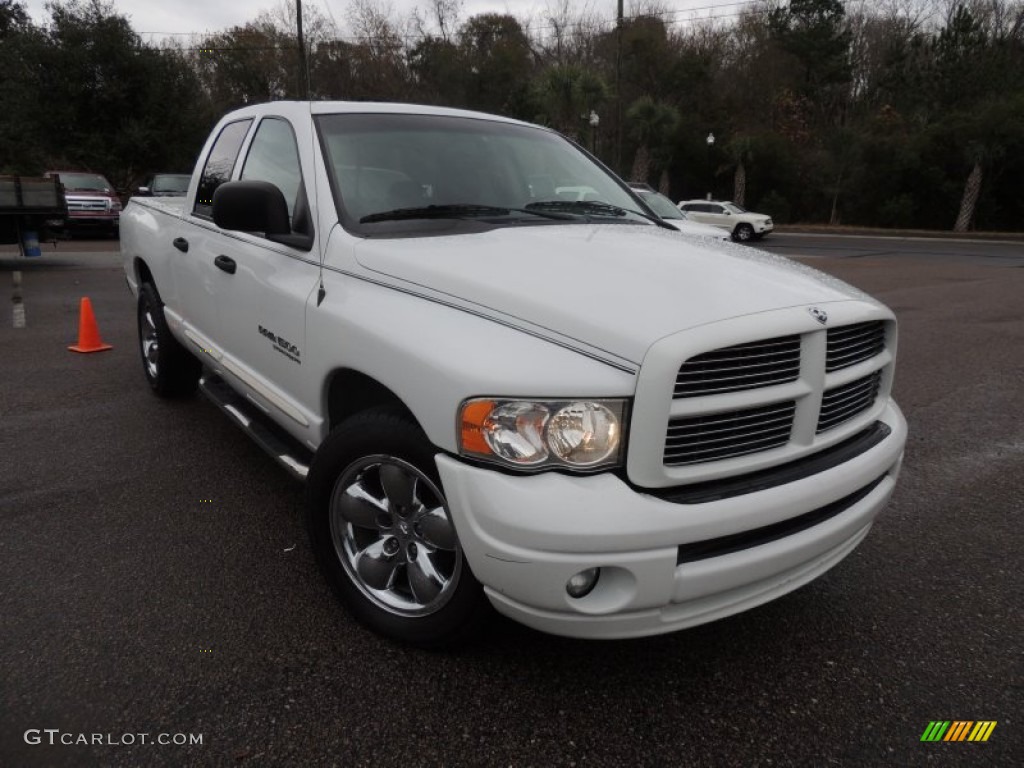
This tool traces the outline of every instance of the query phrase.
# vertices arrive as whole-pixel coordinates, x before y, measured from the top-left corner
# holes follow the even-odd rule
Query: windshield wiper
[[[451,204],[449,205],[431,205],[422,207],[402,208],[370,214],[359,219],[360,223],[369,223],[404,220],[440,218],[459,218],[473,216],[506,216],[512,213],[524,213],[550,219],[569,219],[570,217],[554,213],[518,208],[472,204]]]
[[[642,217],[656,224],[664,226],[660,219],[639,211],[623,208],[607,202],[590,200],[575,201],[561,200],[551,200],[531,203],[526,206],[529,210],[545,210],[575,212],[584,215],[591,214],[620,217],[632,214]]]

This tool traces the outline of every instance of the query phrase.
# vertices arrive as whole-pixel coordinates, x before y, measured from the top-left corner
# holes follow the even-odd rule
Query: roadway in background
[[[927,259],[930,264],[945,263],[971,264],[990,266],[1024,266],[1024,241],[996,241],[991,239],[902,237],[867,235],[828,235],[807,233],[779,232],[774,233],[755,243],[755,247],[789,257],[859,259],[863,258],[886,259],[915,257]]]
[[[857,551],[821,579],[761,608],[693,630],[637,641],[587,642],[545,636],[499,618],[479,645],[453,654],[429,653],[389,643],[360,628],[336,603],[316,568],[302,525],[303,489],[203,398],[168,404],[150,395],[140,368],[133,304],[111,243],[85,240],[22,264],[27,328],[15,330],[6,311],[0,321],[0,766],[340,765],[409,766],[1010,766],[1024,754],[1021,537],[1024,482],[1024,259],[997,245],[778,236],[759,244],[775,253],[793,254],[876,295],[896,311],[901,324],[896,396],[911,425],[906,460],[895,498]],[[74,734],[203,733],[204,746],[29,746],[23,731],[46,727]],[[926,725],[934,720],[998,720],[988,744],[920,743]],[[79,297],[90,295],[109,352],[78,356],[65,348],[75,341]],[[6,291],[14,263],[0,256],[0,283]]]

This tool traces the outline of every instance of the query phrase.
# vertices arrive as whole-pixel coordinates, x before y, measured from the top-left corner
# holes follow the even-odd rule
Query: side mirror
[[[286,201],[280,189],[273,184],[265,181],[250,180],[223,183],[215,190],[212,201],[212,214],[214,222],[219,228],[252,233],[262,233],[267,240],[306,251],[312,250],[314,239],[313,234],[293,234]]]
[[[263,181],[236,181],[221,184],[215,191],[212,200],[212,214],[215,225],[224,229],[248,232],[258,232],[267,235],[285,235],[291,233],[286,200],[280,190],[273,184]]]
[[[136,194],[140,196],[150,196],[151,192],[150,188],[145,186],[140,186],[137,190]]]

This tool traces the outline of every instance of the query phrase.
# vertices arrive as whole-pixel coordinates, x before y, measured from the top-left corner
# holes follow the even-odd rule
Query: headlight
[[[465,401],[461,407],[459,420],[460,452],[465,455],[526,469],[553,467],[584,469],[602,468],[620,464],[625,445],[623,427],[626,410],[626,400],[503,400],[482,398]]]

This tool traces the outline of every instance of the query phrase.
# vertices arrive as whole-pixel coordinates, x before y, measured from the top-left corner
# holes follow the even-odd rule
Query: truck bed
[[[181,219],[185,211],[186,197],[134,197],[129,200],[129,205],[136,204],[176,217]]]

